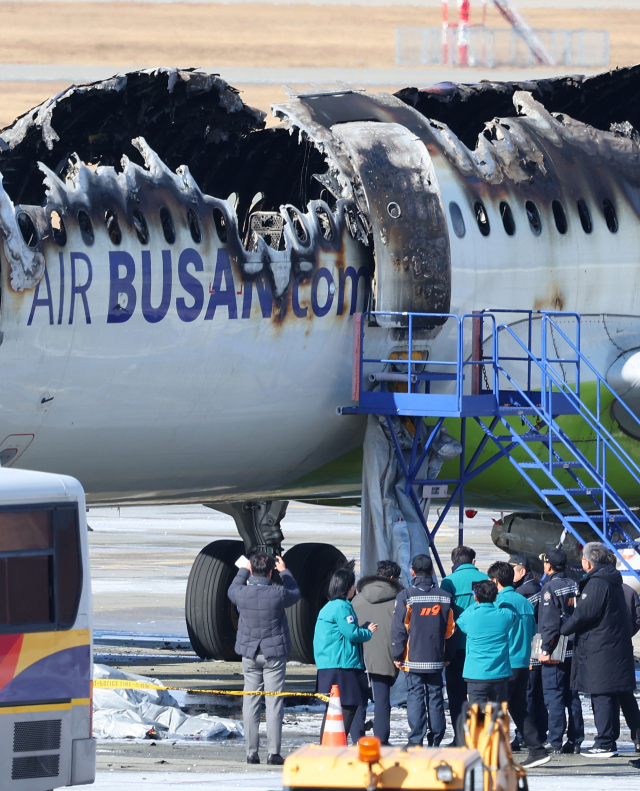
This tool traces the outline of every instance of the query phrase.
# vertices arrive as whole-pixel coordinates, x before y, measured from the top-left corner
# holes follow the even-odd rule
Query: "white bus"
[[[47,791],[57,787],[92,783],[95,778],[95,741],[92,737],[92,607],[84,491],[78,481],[68,476],[0,468],[0,790],[5,791]]]

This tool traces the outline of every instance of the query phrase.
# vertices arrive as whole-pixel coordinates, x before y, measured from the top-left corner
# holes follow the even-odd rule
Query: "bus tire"
[[[230,661],[240,661],[234,649],[238,622],[238,616],[236,608],[227,596],[228,589],[237,572],[235,561],[244,553],[244,543],[238,540],[219,540],[211,543],[202,550],[195,559],[189,577],[185,600],[185,614],[188,633],[194,652],[202,659],[214,659]]]
[[[283,558],[286,566],[292,573],[301,591],[301,598],[298,603],[286,610],[292,643],[292,650],[289,659],[310,664],[314,664],[313,637],[318,614],[327,601],[327,591],[329,582],[334,572],[348,563],[344,554],[334,546],[322,543],[306,543],[296,545],[286,552]]]

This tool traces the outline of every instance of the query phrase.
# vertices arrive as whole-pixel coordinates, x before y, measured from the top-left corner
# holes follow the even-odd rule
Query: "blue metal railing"
[[[379,372],[377,380],[384,387],[387,382],[406,383],[408,394],[417,393],[420,382],[445,381],[455,381],[455,395],[458,412],[462,409],[463,390],[466,370],[475,366],[491,366],[497,359],[497,343],[496,320],[492,313],[459,315],[453,314],[419,313],[401,313],[373,311],[362,314],[360,326],[360,348],[358,382],[363,383],[364,368],[365,364],[375,364],[398,368],[407,366],[406,374],[396,373],[390,378]],[[407,359],[377,357],[373,358],[365,356],[365,331],[367,320],[379,316],[395,317],[400,316],[408,320]],[[455,342],[456,358],[447,360],[413,360],[414,351],[413,328],[414,319],[436,319],[440,321],[444,318],[455,323]],[[492,324],[492,359],[464,359],[464,333],[466,324],[477,320],[489,320]],[[455,373],[439,373],[432,371],[425,372],[421,369],[426,367],[455,368]],[[493,391],[497,390],[497,372],[494,367]]]
[[[640,429],[640,422],[580,351],[580,315],[572,312],[501,309],[464,315],[366,312],[359,328],[358,382],[362,382],[365,365],[382,365],[387,370],[370,375],[384,393],[388,384],[406,383],[406,394],[388,392],[382,401],[375,399],[375,393],[361,393],[361,407],[340,409],[345,412],[374,411],[387,415],[387,422],[407,484],[407,493],[421,509],[413,486],[436,483],[457,485],[444,513],[458,496],[461,530],[464,486],[498,459],[506,456],[536,493],[560,519],[566,530],[585,543],[574,523],[587,523],[635,577],[640,578],[617,549],[625,545],[640,549],[640,541],[631,536],[628,528],[634,528],[640,538],[640,520],[607,480],[607,457],[614,457],[634,482],[640,487],[640,467],[602,422],[603,404],[615,399]],[[485,434],[468,465],[461,455],[459,478],[433,481],[417,476],[443,423],[444,415],[463,417],[461,441],[465,443],[466,416],[473,416]],[[401,316],[407,326],[407,359],[367,357],[364,349],[365,327],[376,316]],[[427,318],[454,324],[451,346],[455,349],[455,359],[414,359],[414,319],[420,319],[421,330]],[[422,449],[417,429],[409,461],[404,458],[390,419],[393,414],[439,417]],[[556,414],[576,414],[595,436],[596,456],[593,464],[557,423]],[[595,412],[587,406],[581,395],[581,377],[583,365],[592,375],[595,387]],[[496,314],[526,317],[526,342],[514,330],[514,324],[497,323]],[[498,446],[498,453],[475,468],[489,438]],[[452,386],[448,395],[431,394],[431,382],[448,381]],[[443,512],[431,533],[423,518],[422,522],[440,568],[433,538],[444,518]],[[530,430],[521,436],[507,419],[518,414]],[[537,469],[545,474],[552,488],[539,485],[525,469]],[[567,516],[550,498],[561,496],[577,516]],[[532,450],[530,439],[548,444],[547,459]],[[477,372],[469,395],[464,393],[465,379],[470,369]],[[565,486],[554,472],[557,467],[570,476],[575,486]],[[575,331],[573,339],[559,325],[560,318],[572,321]],[[471,325],[472,352],[466,360],[464,356],[469,321]],[[529,462],[518,462],[511,453],[518,446],[525,451]],[[506,370],[515,362],[526,368],[526,384],[521,385],[523,372]],[[589,485],[571,468],[580,468],[596,485]],[[495,429],[500,422],[510,434],[495,434]],[[590,513],[576,498],[590,499]],[[573,456],[569,461],[560,456],[560,447]],[[490,356],[484,357],[484,346],[490,341]],[[480,418],[494,415],[489,427]],[[485,339],[485,321],[491,322],[490,332]],[[558,352],[557,339],[567,352],[563,355]],[[481,373],[483,367],[487,386],[482,388]],[[612,542],[616,532],[626,541]],[[505,352],[505,340],[516,346]],[[566,367],[572,367],[574,374],[567,379]],[[534,321],[539,321],[539,334],[534,332]],[[539,353],[532,348],[539,338]],[[368,398],[372,401],[368,408],[362,408]],[[404,409],[395,408],[403,398]],[[485,374],[491,369],[491,382]],[[499,389],[504,380],[507,390]]]

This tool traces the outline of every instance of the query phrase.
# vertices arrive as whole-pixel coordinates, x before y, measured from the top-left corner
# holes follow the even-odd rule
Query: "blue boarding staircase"
[[[491,310],[458,316],[453,314],[401,314],[374,312],[355,314],[353,399],[359,405],[338,407],[338,414],[376,414],[384,417],[406,482],[406,495],[412,499],[441,574],[446,574],[435,546],[435,536],[456,499],[459,512],[459,543],[463,543],[465,484],[505,457],[564,527],[558,546],[571,534],[581,546],[586,543],[580,532],[587,526],[613,552],[622,565],[622,573],[640,579],[640,571],[631,567],[625,550],[640,550],[640,518],[616,490],[612,477],[627,476],[627,485],[640,487],[640,468],[606,426],[610,405],[616,394],[580,350],[580,317],[577,313]],[[458,478],[430,479],[421,472],[446,417],[460,418],[462,451]],[[454,488],[431,531],[423,514],[417,487],[445,485]],[[439,337],[449,337],[452,359],[442,360],[425,359],[424,326],[442,325]],[[403,325],[406,353],[367,356],[367,348],[379,349],[383,347],[387,324]],[[471,418],[483,431],[478,445],[467,461],[467,422]],[[410,451],[401,449],[401,421],[414,437]],[[571,430],[572,438],[558,422],[559,417],[571,415]],[[489,459],[477,464],[489,442],[496,450]],[[587,455],[576,438],[586,436],[593,451]],[[640,437],[640,422],[622,402],[618,402],[637,425]],[[424,418],[436,418],[425,438]],[[365,376],[375,389],[362,388]]]

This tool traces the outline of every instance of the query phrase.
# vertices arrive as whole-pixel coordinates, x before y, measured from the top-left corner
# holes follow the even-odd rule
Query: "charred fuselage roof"
[[[529,92],[550,113],[559,113],[587,125],[606,131],[617,131],[626,136],[633,134],[629,127],[640,130],[640,64],[588,77],[578,75],[519,82],[497,82],[485,81],[474,84],[458,84],[444,82],[425,88],[404,88],[394,95],[414,108],[426,117],[447,125],[468,148],[474,150],[479,135],[483,132],[486,123],[495,118],[515,117],[514,94],[519,91]]]

